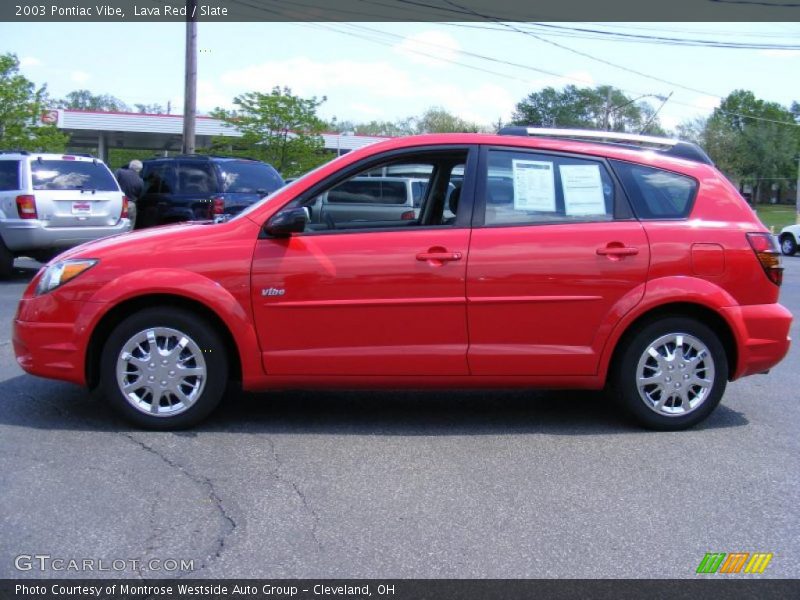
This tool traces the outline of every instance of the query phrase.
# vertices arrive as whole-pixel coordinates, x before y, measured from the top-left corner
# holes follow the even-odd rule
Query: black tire
[[[144,428],[158,430],[171,430],[191,427],[203,420],[216,408],[222,398],[228,383],[229,366],[224,344],[218,332],[203,319],[188,311],[174,308],[149,308],[136,313],[122,321],[112,332],[104,346],[100,368],[100,392],[117,412],[132,423]],[[122,390],[123,381],[130,384],[127,396]],[[155,394],[159,395],[157,407],[153,408]],[[182,343],[186,343],[177,351],[178,340]],[[123,357],[123,351],[128,352],[128,358]]]
[[[797,250],[797,242],[792,234],[784,234],[780,239],[780,245],[782,253],[787,256],[792,256],[796,254]]]
[[[11,277],[14,271],[14,256],[4,243],[0,238],[0,279],[7,279]]]
[[[612,393],[627,411],[641,425],[650,429],[665,431],[676,431],[691,427],[707,418],[720,402],[728,380],[728,364],[724,349],[717,335],[707,326],[693,319],[681,317],[667,317],[645,325],[638,331],[624,339],[612,373]],[[638,383],[640,373],[655,382],[640,387]],[[670,353],[669,348],[675,349],[680,335],[683,343],[681,352]],[[661,355],[660,360],[647,352],[651,348]],[[709,381],[709,386],[693,384],[701,381]]]

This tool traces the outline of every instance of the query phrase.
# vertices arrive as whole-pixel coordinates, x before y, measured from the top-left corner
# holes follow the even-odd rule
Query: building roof
[[[104,135],[108,147],[118,147],[161,150],[179,150],[183,127],[183,115],[172,115],[137,113],[88,111],[65,109],[49,109],[42,114],[41,122],[54,124],[60,129],[71,134],[72,145],[97,145],[98,136]],[[325,149],[337,151],[348,151],[388,139],[384,137],[334,133],[322,133]],[[219,119],[199,115],[196,119],[196,134],[199,144],[207,142],[214,136],[241,137],[241,132]]]

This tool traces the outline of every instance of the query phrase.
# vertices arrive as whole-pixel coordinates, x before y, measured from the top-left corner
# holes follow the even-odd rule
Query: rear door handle
[[[462,252],[424,252],[416,255],[416,259],[419,261],[432,261],[445,262],[462,260]]]
[[[620,257],[638,255],[639,249],[635,247],[619,246],[608,246],[599,248],[595,251],[597,255],[606,256]]]

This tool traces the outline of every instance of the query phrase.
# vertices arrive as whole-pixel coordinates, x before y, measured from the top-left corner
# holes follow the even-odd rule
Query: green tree
[[[44,86],[37,89],[35,84],[19,73],[19,62],[16,55],[8,53],[0,56],[0,149],[19,149],[37,151],[63,151],[66,145],[68,136],[58,130],[55,125],[44,125],[40,123],[41,115],[47,104],[48,97]]]
[[[707,152],[721,170],[738,182],[742,191],[747,184],[753,188],[753,202],[768,200],[773,186],[784,189],[795,175],[796,164],[795,159],[800,148],[800,128],[796,124],[792,111],[774,102],[769,102],[756,98],[752,92],[745,90],[736,90],[725,98],[708,119],[704,133],[704,139]]]
[[[641,132],[659,135],[663,132],[652,106],[640,98],[630,98],[620,90],[609,86],[598,86],[593,88],[568,85],[561,90],[551,87],[547,87],[538,92],[534,92],[518,103],[511,122],[516,125],[529,125],[543,127],[597,129],[624,132]]]
[[[131,109],[123,101],[110,94],[92,94],[91,90],[83,89],[79,89],[68,93],[65,98],[58,101],[58,107],[67,109],[108,112],[127,112]]]
[[[151,104],[140,104],[138,103],[133,105],[137,112],[141,113],[152,114],[165,114],[166,112],[163,106],[157,103]]]
[[[467,121],[450,113],[441,107],[430,107],[420,116],[413,119],[415,133],[474,133],[482,131],[482,127],[475,123]]]
[[[244,153],[271,164],[286,177],[299,175],[329,160],[330,156],[324,150],[324,143],[320,134],[326,129],[326,123],[317,116],[317,109],[327,98],[302,98],[293,94],[289,88],[275,87],[270,93],[250,92],[234,98],[235,109],[231,111],[220,108],[214,110],[211,115],[223,120],[240,131],[243,136],[232,144],[231,138],[217,138],[212,143],[212,149],[226,149],[240,154]]]

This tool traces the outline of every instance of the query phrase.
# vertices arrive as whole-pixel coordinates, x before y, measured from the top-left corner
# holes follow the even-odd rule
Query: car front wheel
[[[781,250],[784,255],[789,256],[793,256],[797,251],[797,243],[793,236],[789,234],[782,236],[780,242]]]
[[[648,324],[625,342],[614,376],[614,392],[627,410],[642,426],[659,430],[680,430],[693,426],[706,418],[720,402],[727,383],[728,367],[726,355],[718,336],[704,324],[689,318],[671,317]]]
[[[208,323],[191,312],[173,308],[141,310],[123,321],[113,330],[106,343],[101,361],[100,387],[103,394],[117,411],[130,421],[143,428],[163,430],[185,428],[196,424],[209,415],[219,403],[225,390],[228,376],[228,363],[224,345],[218,333]]]

